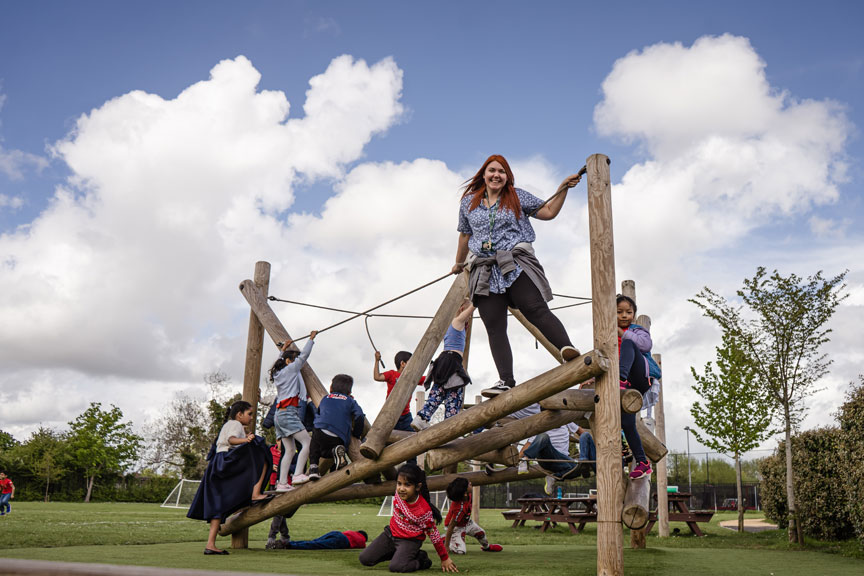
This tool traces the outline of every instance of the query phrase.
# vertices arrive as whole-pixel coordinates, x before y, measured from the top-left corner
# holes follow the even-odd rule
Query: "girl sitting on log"
[[[636,312],[636,303],[630,298],[621,294],[616,297],[619,352],[619,376],[621,389],[634,388],[644,395],[650,389],[648,362],[645,355],[650,355],[652,341],[649,332],[633,322]],[[629,414],[621,410],[622,428],[631,452],[636,461],[636,465],[630,473],[630,478],[635,480],[652,474],[651,465],[645,453],[636,425],[637,414]]]
[[[464,401],[464,387],[472,381],[463,367],[463,355],[466,343],[467,326],[475,307],[467,300],[462,305],[445,333],[443,341],[444,350],[432,364],[431,377],[432,383],[428,398],[424,406],[413,420],[410,427],[418,431],[428,428],[431,418],[443,401],[445,405],[444,419],[457,415],[461,411]]]
[[[271,457],[265,441],[262,437],[246,432],[244,427],[251,423],[255,415],[250,403],[238,400],[226,411],[225,422],[208,455],[208,465],[186,517],[210,522],[208,541],[204,551],[205,555],[228,555],[228,551],[217,548],[215,541],[220,524],[229,515],[252,502],[264,501],[270,498],[261,492]]]
[[[488,335],[491,351],[500,379],[493,387],[482,391],[483,396],[493,397],[515,386],[512,352],[507,334],[507,307],[517,308],[560,351],[564,360],[569,361],[579,356],[579,351],[572,344],[562,323],[549,309],[547,302],[552,299],[552,291],[542,267],[535,254],[531,243],[535,240],[535,233],[529,220],[532,215],[541,220],[550,220],[556,217],[562,208],[568,189],[579,183],[580,175],[571,175],[561,183],[555,196],[546,204],[539,198],[516,187],[511,169],[504,156],[494,155],[488,158],[478,172],[466,183],[460,206],[458,226],[459,237],[453,274],[459,273],[466,265],[470,271],[469,291],[472,302],[478,309]]]
[[[412,572],[431,568],[432,562],[427,553],[420,549],[427,533],[441,560],[442,572],[459,572],[450,558],[443,539],[436,526],[442,519],[440,511],[430,501],[425,472],[415,464],[402,465],[398,472],[396,492],[393,498],[393,513],[389,525],[358,557],[363,566],[372,566],[389,559],[389,571],[394,572]]]

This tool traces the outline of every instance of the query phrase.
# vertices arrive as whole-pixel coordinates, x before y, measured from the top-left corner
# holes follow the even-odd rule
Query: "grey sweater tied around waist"
[[[546,302],[553,300],[551,287],[547,279],[543,268],[536,256],[531,243],[525,242],[519,242],[511,251],[501,250],[496,251],[495,256],[481,257],[472,252],[465,262],[470,272],[469,279],[469,296],[472,300],[476,296],[487,296],[491,293],[489,280],[492,266],[496,264],[504,275],[515,270],[517,263],[537,287]]]

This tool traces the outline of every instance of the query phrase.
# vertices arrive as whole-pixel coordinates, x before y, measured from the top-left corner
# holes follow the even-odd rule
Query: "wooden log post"
[[[563,364],[564,361],[559,349],[552,344],[542,333],[542,332],[529,321],[525,317],[518,309],[513,308],[509,308],[509,311],[535,338],[559,363]]]
[[[481,498],[481,488],[479,484],[472,483],[472,508],[471,513],[475,523],[479,523]],[[463,366],[467,372],[468,356],[468,345],[470,341],[471,329],[473,322],[473,316],[469,321],[468,327],[466,329],[466,348],[463,357]],[[475,395],[475,405],[481,404],[483,400],[482,395]],[[476,472],[482,470],[482,467],[478,465],[473,465],[472,470]],[[512,465],[518,464],[518,462],[514,462]]]
[[[668,454],[668,449],[654,434],[644,423],[641,418],[636,418],[636,427],[641,439],[646,456],[653,462],[658,462]]]
[[[543,412],[510,422],[503,426],[494,428],[459,439],[429,451],[426,455],[426,463],[429,470],[441,469],[449,464],[462,461],[483,453],[500,449],[510,445],[515,442],[583,418],[583,414],[572,411],[541,411]]]
[[[467,294],[467,271],[458,275],[423,336],[380,411],[360,448],[360,452],[367,458],[377,459],[386,444],[386,438],[397,422],[417,386],[418,381],[429,364],[447,329]]]
[[[425,390],[419,390],[416,392],[415,407],[415,414],[419,414],[425,404]],[[420,468],[424,468],[425,464],[426,454],[422,453],[417,455],[417,463]]]
[[[624,500],[622,512],[622,520],[624,524],[634,532],[642,532],[648,522],[649,516],[649,504],[651,485],[650,476],[645,476],[636,480],[629,480]],[[644,532],[641,537],[644,539]]]
[[[598,398],[595,389],[589,388],[574,390],[568,390],[541,401],[540,405],[543,410],[567,410],[585,412],[593,411]],[[643,403],[642,396],[636,389],[620,390],[622,410],[627,413],[634,414],[640,411]]]
[[[620,434],[621,426],[618,362],[610,363],[610,369],[596,379],[596,388],[599,399],[595,409],[596,429],[592,429],[597,451],[597,487],[598,491],[597,544],[597,576],[621,576],[623,572],[623,537],[621,525],[622,500],[618,496],[622,486],[621,469]],[[600,153],[589,157],[586,162],[587,173],[589,232],[591,264],[592,307],[594,347],[610,359],[618,359],[615,268],[611,190],[609,159]]]
[[[241,511],[229,518],[220,528],[220,534],[224,535],[232,533],[278,514],[287,514],[305,504],[385,469],[420,453],[441,445],[547,397],[567,389],[572,385],[603,373],[615,365],[605,355],[597,351],[591,351],[574,360],[535,377],[492,399],[384,448],[377,460],[361,459],[338,471],[327,475],[316,482],[307,483],[292,491],[278,495],[268,502]],[[620,469],[620,448],[618,455]]]
[[[657,460],[656,475],[657,473],[657,490],[658,502],[657,506],[658,528],[658,533],[661,538],[670,537],[668,497],[668,478],[667,459],[665,456]],[[664,394],[662,381],[661,379],[659,398],[657,403],[654,408],[655,420],[655,433],[659,441],[665,444],[666,440],[665,427]],[[654,354],[653,357],[662,370],[662,359],[660,354]]]
[[[512,467],[487,474],[483,471],[429,476],[427,477],[428,489],[432,491],[444,490],[452,481],[459,477],[464,478],[476,486],[491,485],[507,482],[525,480],[543,477],[545,472],[531,469],[527,474],[519,474],[516,467]],[[318,498],[315,502],[329,502],[391,496],[395,493],[396,481],[390,481],[377,484],[354,484]]]
[[[263,293],[253,281],[246,279],[239,285],[239,289],[249,304],[252,311],[274,343],[284,342],[292,339],[268,303],[266,293]],[[307,361],[301,369],[301,374],[307,389],[307,392],[313,403],[317,407],[322,399],[329,393]],[[362,457],[359,451],[359,441],[352,437],[348,449],[351,459],[355,460]],[[368,430],[370,426],[366,419],[364,429]],[[300,350],[296,345],[292,345],[292,349]]]
[[[253,413],[257,414],[258,404],[260,397],[260,382],[263,356],[264,328],[254,311],[250,311],[247,340],[247,344],[242,395],[242,399],[252,405]],[[269,290],[270,271],[271,267],[267,261],[260,261],[255,264],[253,279],[254,284],[260,292],[266,297]],[[248,529],[236,533],[231,535],[231,547],[235,549],[243,549],[248,548]],[[255,432],[257,418],[253,419],[247,428],[247,432]]]

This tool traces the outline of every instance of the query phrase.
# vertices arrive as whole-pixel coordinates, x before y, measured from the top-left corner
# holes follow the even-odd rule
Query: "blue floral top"
[[[490,209],[486,208],[482,202],[474,210],[470,210],[471,195],[463,197],[460,203],[459,219],[457,231],[470,235],[468,246],[471,252],[482,257],[493,256],[497,250],[511,250],[520,242],[532,242],[537,238],[527,215],[543,205],[543,200],[521,189],[516,188],[523,214],[517,221],[514,213],[509,210],[497,210],[495,214],[494,226],[490,226]],[[515,270],[503,276],[497,264],[492,266],[490,278],[490,293],[503,293],[515,282],[522,270],[517,263]],[[483,249],[483,244],[491,239],[492,247],[489,251]]]

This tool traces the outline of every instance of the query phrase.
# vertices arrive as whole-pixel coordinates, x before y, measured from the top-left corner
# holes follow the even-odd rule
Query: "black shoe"
[[[417,556],[419,563],[419,570],[426,570],[431,568],[433,563],[431,559],[429,558],[428,553],[424,550],[418,550]]]
[[[496,470],[493,464],[487,463],[484,468],[484,471],[486,475],[492,475]]]
[[[203,553],[205,554],[203,555],[229,555],[229,552],[226,550],[217,551],[215,550],[205,548]]]
[[[310,465],[308,469],[308,476],[310,480],[317,480],[321,477],[319,473],[319,470],[317,465]]]
[[[481,395],[488,398],[493,398],[502,393],[508,391],[514,387],[516,383],[512,383],[499,380],[493,387],[487,389],[481,390]]]
[[[346,448],[342,445],[338,445],[333,449],[332,453],[336,471],[349,465],[350,461],[346,453]]]

